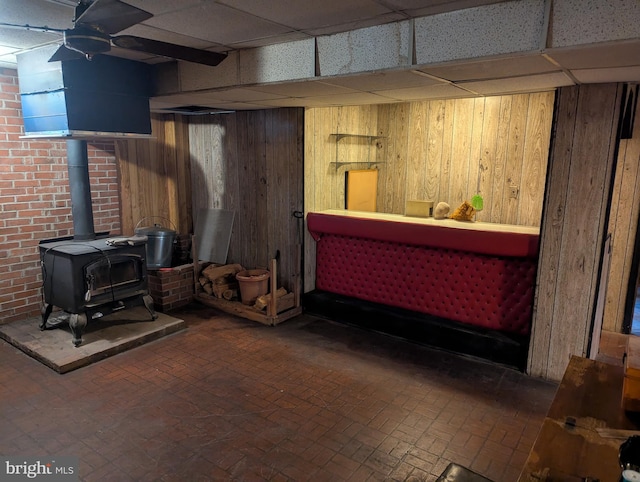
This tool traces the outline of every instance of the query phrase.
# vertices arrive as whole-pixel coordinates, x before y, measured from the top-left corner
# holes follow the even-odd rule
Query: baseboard
[[[515,368],[521,371],[525,371],[528,352],[529,337],[490,330],[407,310],[361,300],[318,290],[303,294],[302,301],[304,312],[339,322],[395,336],[415,342],[457,353],[476,357]]]

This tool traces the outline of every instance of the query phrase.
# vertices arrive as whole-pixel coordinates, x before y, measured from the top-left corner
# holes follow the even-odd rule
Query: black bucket
[[[138,227],[145,219],[158,218],[153,216],[142,219],[137,223],[134,234],[147,237],[146,250],[146,263],[147,269],[158,269],[171,267],[172,263],[173,249],[176,238],[176,231],[162,226],[161,224],[152,224],[154,226]],[[172,224],[170,221],[164,218],[160,218]]]

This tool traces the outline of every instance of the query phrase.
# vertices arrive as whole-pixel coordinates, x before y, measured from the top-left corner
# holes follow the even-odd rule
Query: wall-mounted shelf
[[[331,162],[330,164],[334,165],[336,170],[341,167],[348,164],[359,165],[365,165],[369,167],[379,164],[384,164],[386,161],[381,160],[377,161],[373,155],[371,151],[374,146],[381,148],[379,141],[387,138],[384,136],[366,135],[358,134],[338,133],[330,134],[335,140],[336,149],[335,156],[336,161]],[[368,144],[369,151],[368,156],[369,160],[365,161],[340,161],[340,146],[344,144],[341,141],[349,138],[364,141],[365,144]]]

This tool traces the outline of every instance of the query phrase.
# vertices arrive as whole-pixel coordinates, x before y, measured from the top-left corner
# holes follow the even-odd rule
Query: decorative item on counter
[[[450,205],[445,202],[439,202],[436,206],[433,212],[433,216],[434,218],[439,220],[446,219],[448,214],[450,210]]]
[[[477,212],[482,211],[483,207],[483,199],[481,195],[477,194],[471,198],[471,204],[476,211]]]
[[[462,221],[472,221],[475,214],[476,210],[469,201],[465,201],[457,208],[456,208],[450,217],[452,219]]]
[[[477,212],[482,211],[483,207],[483,199],[480,193],[480,184],[482,172],[487,169],[480,162],[478,172],[477,188],[476,193],[471,199],[471,204],[476,211]]]

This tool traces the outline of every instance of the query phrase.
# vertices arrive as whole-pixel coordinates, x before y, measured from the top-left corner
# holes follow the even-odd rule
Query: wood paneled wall
[[[125,236],[133,234],[136,224],[145,218],[154,217],[143,221],[140,226],[148,226],[155,222],[176,230],[180,234],[189,234],[193,231],[191,207],[191,179],[189,159],[187,121],[183,116],[165,115],[153,115],[152,120],[153,139],[144,139],[116,141],[116,155],[120,176],[122,232]]]
[[[478,192],[483,196],[485,209],[477,214],[477,220],[500,223],[539,226],[553,110],[554,92],[539,93],[466,99],[443,100],[369,106],[353,106],[306,109],[306,179],[311,181],[306,192],[307,207],[309,211],[344,207],[344,174],[346,170],[367,166],[369,160],[379,162],[378,212],[404,214],[405,200],[418,199],[448,202],[454,208]],[[382,136],[370,144],[364,139],[344,139],[336,144],[335,133]],[[512,185],[518,189],[518,198],[510,197]]]
[[[612,175],[614,170],[621,87],[616,84],[593,84],[559,89],[555,115],[555,133],[551,149],[541,231],[541,252],[539,261],[533,323],[527,372],[533,376],[560,381],[571,355],[586,356],[591,333],[606,231]]]
[[[303,220],[292,216],[293,211],[303,211],[303,109],[274,109],[220,115],[186,116],[164,115],[152,117],[153,139],[117,141],[116,148],[120,174],[123,234],[132,234],[137,222],[147,216],[158,216],[168,219],[177,227],[179,234],[192,234],[195,214],[199,208],[216,208],[236,211],[227,262],[241,264],[247,268],[268,267],[269,260],[280,253],[278,266],[279,284],[291,291],[300,274],[299,249],[302,239]]]
[[[305,212],[344,208],[345,171],[369,166],[368,161],[375,161],[379,172],[377,204],[379,212],[403,214],[406,200],[418,199],[448,202],[452,210],[478,192],[484,197],[484,208],[475,218],[480,221],[536,226],[540,225],[555,92],[462,99],[440,100],[370,106],[350,106],[307,109],[305,117]],[[308,235],[305,244],[305,290],[314,289],[315,245]],[[346,138],[336,143],[335,133],[378,136],[383,138],[370,141],[360,138]],[[512,188],[517,189],[517,198],[511,197]]]
[[[241,264],[247,268],[268,267],[269,261],[279,253],[278,272],[278,284],[291,291],[301,271],[298,250],[301,246],[303,221],[293,215],[294,211],[303,211],[303,109],[274,109],[258,111],[248,111],[231,114],[195,116],[189,120],[189,145],[193,195],[193,209],[195,214],[201,207],[236,211],[227,262]]]
[[[604,330],[622,332],[625,315],[625,305],[632,267],[634,248],[640,213],[640,99],[637,99],[636,116],[631,140],[625,139],[620,141],[609,223],[609,232],[612,236],[611,262],[608,279],[603,325]]]

